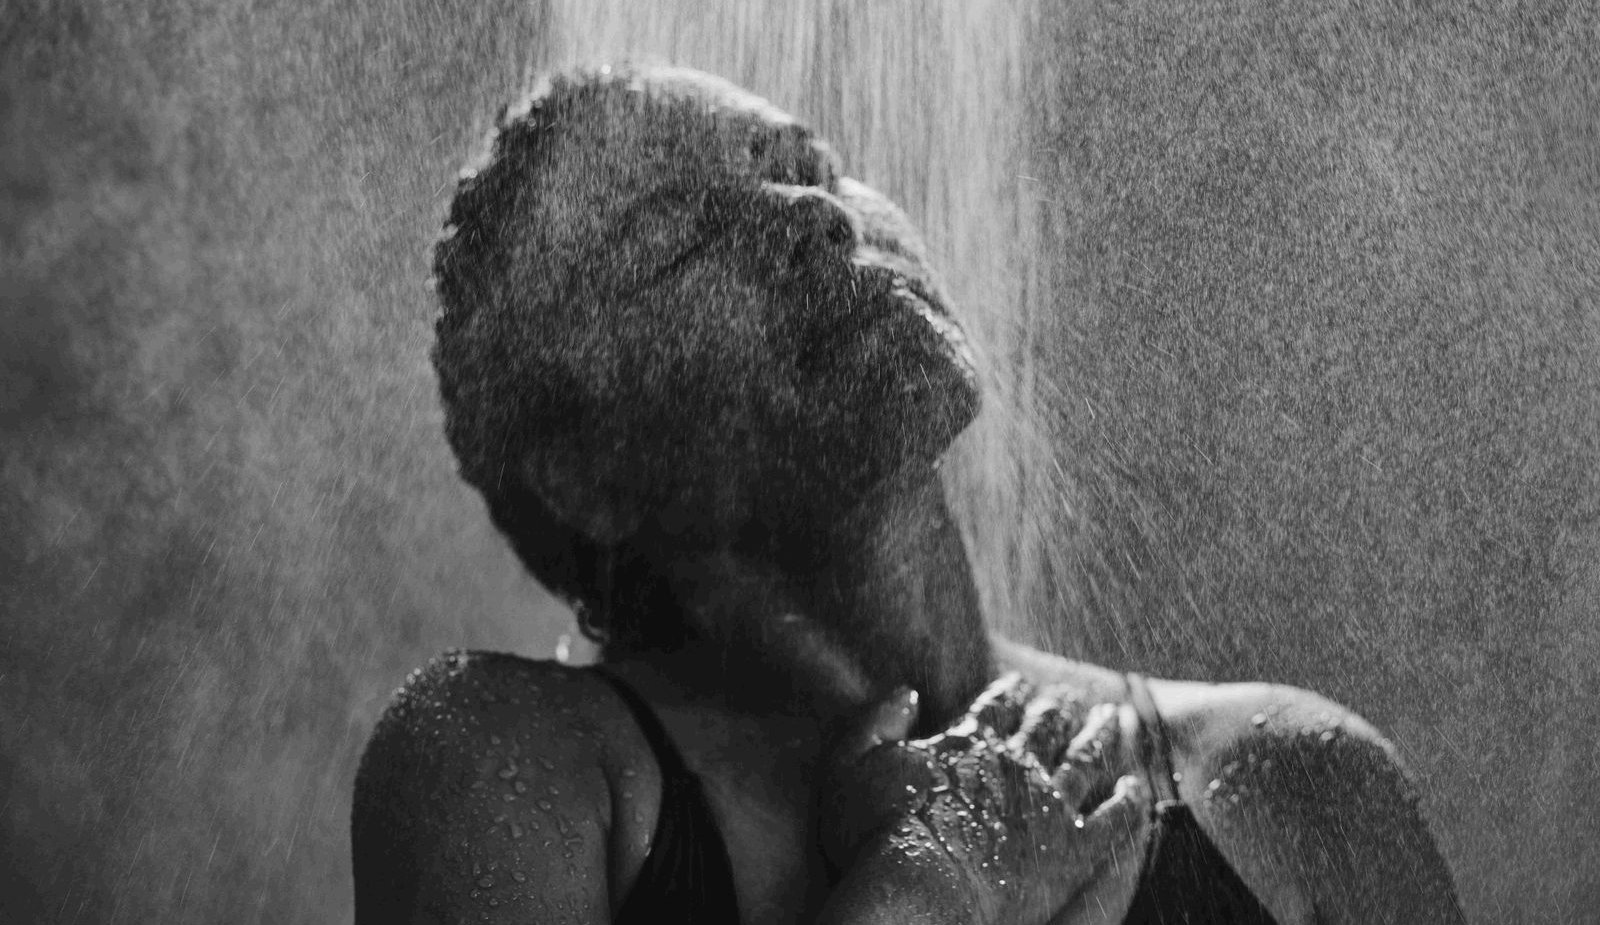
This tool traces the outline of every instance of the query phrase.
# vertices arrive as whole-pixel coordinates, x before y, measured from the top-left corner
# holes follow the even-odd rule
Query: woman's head
[[[569,595],[580,596],[561,575],[565,547],[592,549],[614,567],[615,551],[643,541],[714,547],[747,532],[781,533],[787,524],[825,524],[905,467],[930,464],[976,413],[977,395],[970,360],[908,221],[891,203],[840,174],[833,154],[790,117],[730,85],[690,71],[660,70],[564,76],[502,118],[486,159],[462,181],[436,254],[436,280],[443,307],[435,352],[450,437],[465,478],[484,493],[492,513],[538,576]]]

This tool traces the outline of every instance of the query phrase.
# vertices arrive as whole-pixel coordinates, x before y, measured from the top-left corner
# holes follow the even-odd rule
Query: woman
[[[605,653],[597,670],[498,655],[452,653],[414,674],[375,731],[357,780],[353,828],[358,921],[1094,922],[1461,922],[1451,882],[1389,746],[1363,720],[1314,694],[1282,687],[1149,681],[1027,649],[986,633],[964,550],[936,472],[939,457],[979,404],[971,358],[905,216],[875,192],[841,175],[828,149],[771,105],[702,74],[602,71],[562,79],[502,118],[486,162],[463,180],[435,258],[442,315],[435,354],[452,447],[495,522],[536,577],[570,602]]]

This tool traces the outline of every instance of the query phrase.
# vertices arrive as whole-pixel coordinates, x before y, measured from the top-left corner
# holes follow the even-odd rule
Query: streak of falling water
[[[953,502],[967,537],[986,611],[997,627],[1028,638],[1039,633],[1027,616],[1043,539],[1022,512],[1027,474],[1044,471],[1049,451],[1033,422],[1026,299],[1035,267],[1035,219],[1024,194],[1022,53],[1031,8],[1018,0],[887,0],[873,3],[679,0],[646,4],[613,0],[554,0],[544,58],[556,68],[621,61],[662,62],[713,72],[760,94],[809,123],[841,153],[846,172],[881,190],[903,206],[920,226],[976,352],[985,377],[985,412],[948,457],[947,471]]]

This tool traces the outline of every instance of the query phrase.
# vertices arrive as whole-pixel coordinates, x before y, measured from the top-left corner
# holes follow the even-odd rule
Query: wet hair
[[[708,75],[673,69],[605,69],[562,75],[501,114],[481,160],[463,173],[433,265],[441,308],[433,357],[445,410],[446,432],[465,480],[482,492],[493,520],[534,575],[622,646],[669,648],[687,631],[666,578],[651,557],[665,531],[675,554],[727,541],[727,530],[800,522],[833,499],[880,479],[905,438],[871,426],[866,410],[891,400],[851,381],[846,399],[823,395],[760,351],[777,349],[804,366],[805,340],[795,328],[816,319],[790,305],[720,314],[699,311],[702,302],[749,300],[749,292],[695,291],[683,268],[712,255],[777,291],[788,267],[804,262],[803,284],[850,271],[846,250],[857,237],[904,260],[905,274],[937,301],[916,234],[902,214],[884,199],[860,203],[856,228],[840,209],[824,210],[821,247],[797,245],[796,218],[772,206],[773,189],[810,188],[842,196],[837,157],[801,124],[757,97]],[[964,426],[972,410],[960,406],[952,415]],[[858,280],[840,277],[854,294]]]
[[[615,415],[629,397],[624,366],[648,350],[636,346],[671,339],[673,319],[638,313],[627,331],[613,331],[634,341],[609,352],[563,333],[620,286],[647,287],[650,280],[634,281],[657,255],[628,253],[642,243],[633,212],[643,205],[692,190],[757,190],[764,182],[831,188],[838,173],[836,157],[794,119],[733,85],[689,71],[608,69],[562,75],[500,114],[481,160],[464,171],[434,256],[434,284],[442,306],[433,356],[446,415],[446,433],[465,479],[483,494],[493,520],[537,579],[576,606],[586,625],[605,624],[609,633],[662,634],[681,621],[659,618],[675,606],[661,576],[631,540],[635,523],[609,522],[586,511],[556,510],[540,478],[559,478],[562,471],[595,474],[616,448],[593,445],[596,417]],[[647,491],[652,478],[624,470],[610,480],[610,491]],[[549,452],[587,446],[591,459],[547,459]],[[618,608],[650,610],[656,619],[630,620]],[[624,643],[662,645],[671,638],[635,638]],[[613,588],[628,588],[627,600],[608,600]],[[672,467],[670,451],[650,464]],[[632,499],[648,506],[666,498]]]

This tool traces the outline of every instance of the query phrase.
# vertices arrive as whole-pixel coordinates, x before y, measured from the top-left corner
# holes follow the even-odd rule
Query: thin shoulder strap
[[[1142,735],[1140,736],[1141,756],[1154,797],[1158,803],[1181,803],[1175,784],[1172,771],[1169,739],[1165,725],[1149,691],[1147,679],[1142,674],[1128,673],[1126,679],[1130,702],[1139,716]]]
[[[664,779],[670,781],[690,775],[688,768],[657,715],[644,698],[629,684],[602,665],[597,665],[592,667],[596,675],[606,681],[627,705],[655,755]]]

